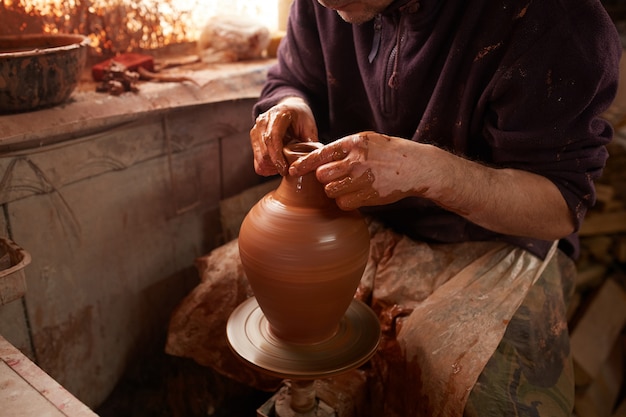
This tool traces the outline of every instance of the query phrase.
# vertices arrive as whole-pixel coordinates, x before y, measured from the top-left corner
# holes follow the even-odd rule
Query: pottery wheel
[[[379,342],[381,329],[378,319],[371,309],[360,301],[354,299],[340,323],[336,334],[323,342],[312,344],[293,344],[280,339],[272,334],[268,322],[258,304],[256,298],[252,297],[241,304],[231,315],[227,324],[227,335],[230,346],[235,353],[247,362],[265,372],[281,378],[304,379],[313,379],[324,378],[353,369],[365,363],[374,354]]]

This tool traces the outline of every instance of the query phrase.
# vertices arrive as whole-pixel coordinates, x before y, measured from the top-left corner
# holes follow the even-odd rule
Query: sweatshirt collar
[[[409,13],[416,13],[420,8],[421,4],[424,0],[395,0],[380,14],[387,15],[395,13],[397,11],[405,11]]]

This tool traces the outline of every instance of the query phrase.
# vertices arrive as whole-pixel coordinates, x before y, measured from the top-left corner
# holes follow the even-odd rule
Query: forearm
[[[505,234],[549,240],[558,239],[568,235],[574,231],[574,223],[569,209],[562,195],[554,183],[543,177],[526,171],[511,169],[495,169],[459,157],[432,146],[426,146],[420,157],[425,158],[432,168],[426,179],[427,187],[416,187],[421,196],[430,199],[439,205],[489,230]]]
[[[379,206],[393,203],[407,197],[426,198],[484,228],[503,234],[547,240],[559,239],[573,233],[574,223],[567,204],[558,188],[549,180],[541,176],[520,170],[491,168],[455,155],[435,146],[367,131],[342,138],[302,158],[291,165],[289,171],[290,175],[303,175],[314,170],[318,180],[324,184],[327,195],[335,200],[340,208],[350,210],[364,206]]]

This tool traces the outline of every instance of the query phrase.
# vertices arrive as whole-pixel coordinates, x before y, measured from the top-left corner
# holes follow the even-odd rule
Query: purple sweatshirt
[[[540,174],[554,182],[567,201],[578,229],[588,209],[596,201],[593,180],[600,175],[607,158],[606,145],[612,137],[612,127],[598,116],[611,104],[617,89],[620,42],[616,29],[599,0],[397,0],[372,21],[359,25],[346,24],[334,11],[323,7],[315,0],[295,0],[291,10],[287,34],[279,49],[278,64],[270,70],[260,99],[255,108],[255,115],[267,110],[285,96],[300,96],[308,102],[316,117],[321,141],[326,143],[349,134],[369,130],[434,145],[490,166],[520,169]],[[495,233],[478,226],[424,199],[407,198],[391,205],[362,209],[398,231],[416,239],[432,242],[459,242],[471,240],[503,240],[525,248],[543,258],[552,242]],[[578,237],[575,233],[560,242],[560,248],[573,258],[578,256]]]

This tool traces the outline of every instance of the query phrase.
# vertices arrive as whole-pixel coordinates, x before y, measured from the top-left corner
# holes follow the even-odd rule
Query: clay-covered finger
[[[278,113],[275,117],[271,117],[266,132],[264,132],[263,141],[266,147],[268,154],[278,173],[286,176],[288,167],[283,152],[284,144],[289,141],[288,132],[292,122],[292,118],[290,113]]]
[[[371,201],[376,201],[378,197],[378,193],[372,189],[363,189],[356,192],[352,193],[345,194],[340,196],[335,199],[337,205],[343,210],[354,210],[364,206],[369,206]]]
[[[265,176],[275,175],[277,172],[275,164],[271,159],[267,149],[265,135],[267,135],[267,114],[262,114],[257,119],[255,124],[250,131],[250,136],[251,146],[253,153],[254,169],[257,174]]]
[[[322,165],[316,169],[316,176],[318,180],[322,183],[326,184],[347,177],[351,174],[351,165],[349,159],[345,159],[338,161],[333,161]]]
[[[370,169],[364,172],[364,173],[357,177],[349,175],[336,181],[329,182],[325,186],[325,191],[328,196],[332,198],[336,198],[343,195],[360,192],[361,191],[366,191],[364,195],[369,195],[371,190],[373,190],[372,185],[374,181],[374,177]]]
[[[341,142],[334,142],[334,143],[327,145],[320,149],[312,152],[306,156],[294,162],[291,166],[289,171],[290,175],[303,175],[316,169],[320,166],[335,161],[339,161],[347,157],[348,151],[343,149]]]

